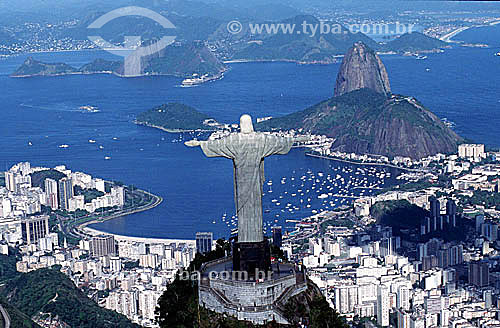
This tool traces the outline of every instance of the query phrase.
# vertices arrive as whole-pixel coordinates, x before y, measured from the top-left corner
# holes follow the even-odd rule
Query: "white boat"
[[[112,158],[108,156],[105,156],[104,158],[105,160],[109,160]]]
[[[93,113],[98,112],[99,112],[99,111],[98,107],[87,105],[79,107],[80,110],[82,110]]]
[[[182,81],[182,86],[184,87],[193,86],[201,83],[204,81],[200,78],[187,78]]]
[[[88,142],[91,143],[95,143],[96,141],[92,139],[89,139]]]
[[[495,53],[495,56],[500,56],[500,52],[496,52],[498,53]]]
[[[61,144],[63,145],[59,145],[59,148],[69,148],[69,145],[65,144]]]

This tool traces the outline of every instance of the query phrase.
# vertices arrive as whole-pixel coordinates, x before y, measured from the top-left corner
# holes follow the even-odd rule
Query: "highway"
[[[11,322],[10,323],[10,318],[7,312],[3,307],[4,306],[0,305],[0,311],[3,317],[4,325],[3,327],[6,328],[10,328]]]

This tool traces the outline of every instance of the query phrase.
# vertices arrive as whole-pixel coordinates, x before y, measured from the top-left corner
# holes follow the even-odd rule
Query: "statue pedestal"
[[[249,277],[256,278],[256,272],[263,272],[266,276],[271,267],[270,252],[268,241],[265,240],[261,242],[240,243],[235,241],[233,248],[233,271],[245,271],[248,273]]]

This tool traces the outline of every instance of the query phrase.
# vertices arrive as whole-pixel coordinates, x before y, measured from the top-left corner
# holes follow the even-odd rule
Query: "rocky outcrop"
[[[388,75],[384,65],[378,55],[371,49],[361,42],[357,42],[350,48],[344,57],[337,78],[335,87],[334,96],[339,96],[352,91],[364,88],[372,89],[376,92],[386,95],[390,93],[390,85]]]

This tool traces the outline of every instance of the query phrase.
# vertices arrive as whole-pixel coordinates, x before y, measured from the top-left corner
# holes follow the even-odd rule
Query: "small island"
[[[160,129],[171,133],[197,130],[212,131],[217,130],[220,124],[216,122],[212,117],[200,112],[194,108],[180,103],[167,103],[151,109],[138,115],[134,123]]]

